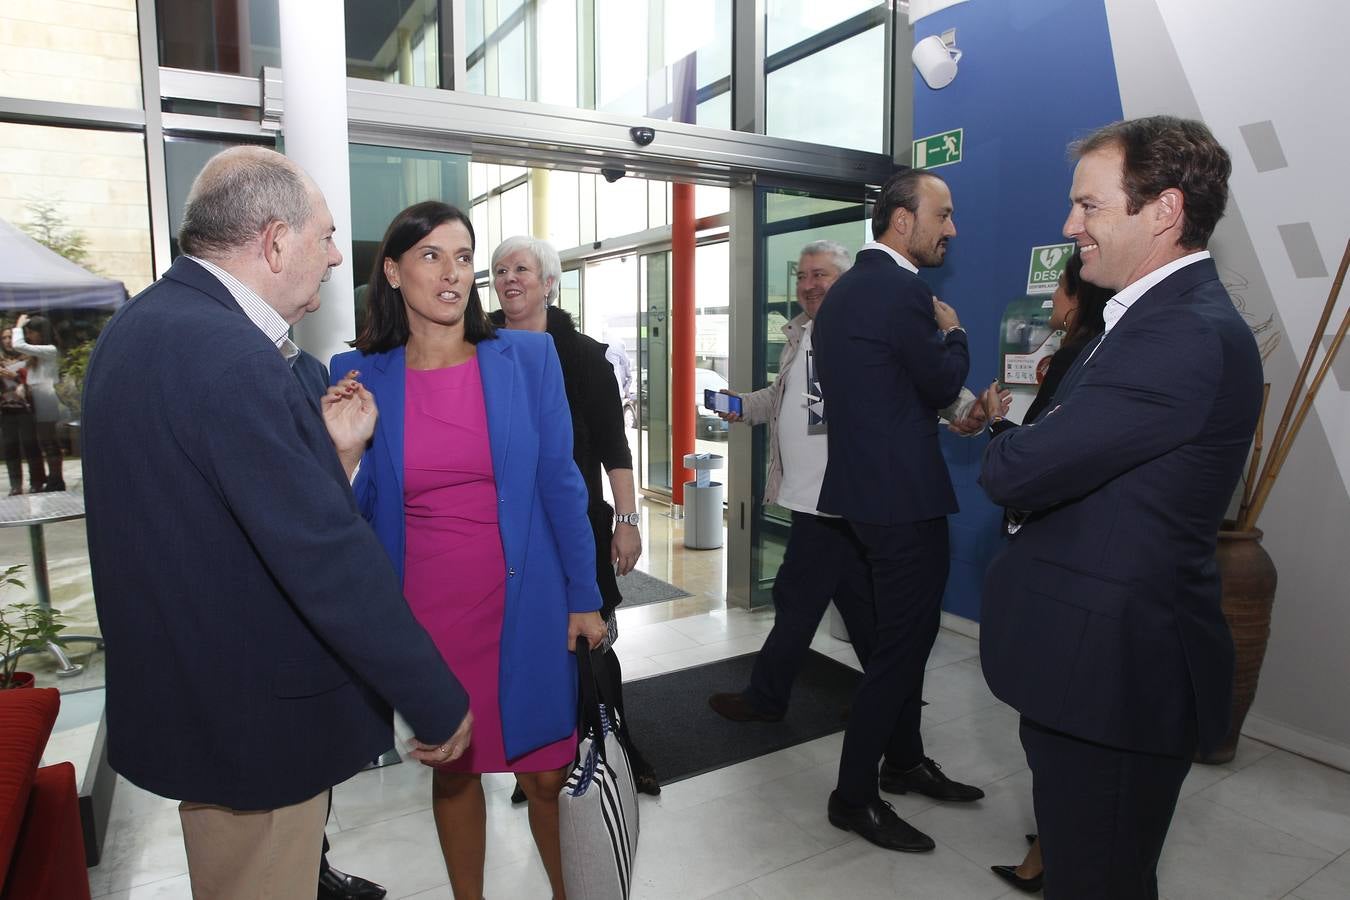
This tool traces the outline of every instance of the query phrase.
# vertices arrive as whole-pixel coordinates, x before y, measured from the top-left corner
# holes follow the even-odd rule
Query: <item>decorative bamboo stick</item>
[[[1263,447],[1263,440],[1264,418],[1268,404],[1272,384],[1268,382],[1263,385],[1262,399],[1255,431],[1253,448],[1248,470],[1244,482],[1244,489],[1236,519],[1239,529],[1242,529],[1252,498],[1257,479],[1258,470]]]
[[[1268,462],[1268,470],[1258,487],[1248,514],[1247,528],[1253,527],[1264,506],[1276,479],[1304,422],[1319,389],[1333,363],[1350,326],[1350,308],[1346,313],[1302,402],[1285,441],[1279,447],[1273,447]]]
[[[1263,484],[1270,474],[1271,468],[1280,454],[1280,449],[1284,441],[1288,425],[1302,393],[1316,352],[1328,325],[1350,262],[1350,240],[1347,240],[1346,248],[1320,319],[1313,333],[1309,348],[1290,393],[1282,416],[1271,444],[1271,453],[1264,468],[1261,472],[1259,482]],[[1254,522],[1255,516],[1250,518]]]

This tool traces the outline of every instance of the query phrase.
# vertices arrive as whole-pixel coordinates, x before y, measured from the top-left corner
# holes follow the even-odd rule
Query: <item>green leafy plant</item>
[[[27,205],[30,221],[19,226],[33,239],[69,260],[91,271],[97,271],[91,264],[87,236],[80,230],[70,227],[64,215],[51,200],[33,199]]]
[[[21,602],[0,608],[0,690],[13,687],[19,659],[24,652],[44,649],[50,643],[59,641],[59,633],[67,626],[61,621],[65,616],[58,610],[45,608],[33,603]],[[23,588],[26,584],[17,577],[24,565],[12,565],[0,575],[0,589],[11,585]]]

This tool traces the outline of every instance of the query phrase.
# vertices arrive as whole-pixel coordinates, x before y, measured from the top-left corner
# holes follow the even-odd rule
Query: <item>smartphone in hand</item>
[[[704,406],[709,410],[720,413],[741,415],[743,410],[741,398],[709,389],[705,389],[704,396]]]

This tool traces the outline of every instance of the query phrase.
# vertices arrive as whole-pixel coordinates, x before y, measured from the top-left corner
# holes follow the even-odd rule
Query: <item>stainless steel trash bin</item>
[[[722,547],[723,535],[723,509],[724,487],[722,483],[711,480],[711,472],[724,466],[724,458],[717,454],[687,454],[683,461],[685,467],[695,471],[697,480],[684,483],[685,529],[684,544],[687,549],[716,549]]]

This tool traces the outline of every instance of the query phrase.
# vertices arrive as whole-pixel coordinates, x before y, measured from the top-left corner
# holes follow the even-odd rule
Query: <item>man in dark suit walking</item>
[[[1047,898],[1157,898],[1156,866],[1180,789],[1195,752],[1217,745],[1228,729],[1233,647],[1221,610],[1216,537],[1250,445],[1260,405],[1262,369],[1255,341],[1227,295],[1205,246],[1226,205],[1230,158],[1202,123],[1161,116],[1108,125],[1079,143],[1065,234],[1081,248],[1084,280],[1118,291],[1105,308],[1106,333],[1083,351],[1038,422],[997,434],[986,451],[980,481],[994,502],[1025,512],[1026,519],[987,571],[982,615],[981,657],[992,692],[1022,713],[1021,736],[1033,778]]]
[[[970,366],[966,337],[952,308],[938,300],[916,274],[919,266],[941,266],[949,239],[955,235],[951,194],[941,178],[921,170],[906,170],[887,179],[875,208],[872,226],[874,241],[861,247],[852,269],[837,280],[816,318],[815,343],[821,387],[829,414],[828,461],[819,497],[819,511],[842,516],[864,547],[873,582],[876,629],[845,734],[837,787],[829,799],[829,821],[888,849],[916,852],[934,849],[934,841],[899,818],[878,793],[878,765],[885,753],[879,788],[892,793],[915,791],[944,801],[972,801],[984,796],[980,789],[951,781],[925,753],[919,730],[925,665],[939,628],[941,602],[949,566],[947,516],[958,508],[938,440],[938,411],[956,400]]]
[[[412,757],[433,764],[459,757],[471,738],[468,699],[429,637],[412,617],[387,557],[356,508],[348,480],[375,426],[374,400],[354,382],[319,403],[305,391],[287,364],[297,351],[286,331],[317,303],[319,284],[342,259],[332,243],[333,221],[321,193],[305,173],[282,155],[257,147],[234,147],[209,161],[190,191],[179,240],[185,254],[154,284],[119,311],[104,329],[90,362],[85,389],[83,427],[87,528],[96,601],[107,648],[107,717],[110,765],[147,791],[178,799],[194,897],[315,897],[328,790],[388,747],[394,705],[415,731]]]

